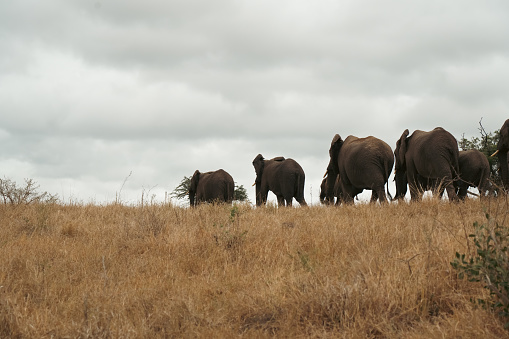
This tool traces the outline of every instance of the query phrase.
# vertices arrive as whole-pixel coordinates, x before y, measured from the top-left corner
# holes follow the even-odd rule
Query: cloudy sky
[[[206,171],[223,168],[254,197],[252,160],[259,152],[267,158],[282,156],[296,159],[306,171],[306,200],[317,203],[319,184],[328,162],[328,151],[333,134],[378,137],[393,147],[404,130],[447,128],[456,138],[478,136],[479,119],[488,131],[498,130],[509,115],[509,1],[380,1],[374,0],[336,1],[154,0],[136,1],[114,0],[19,0],[0,3],[0,175],[20,182],[31,177],[45,190],[67,201],[112,202],[122,187],[121,198],[127,202],[138,202],[145,191],[161,200],[185,177],[197,170]]]

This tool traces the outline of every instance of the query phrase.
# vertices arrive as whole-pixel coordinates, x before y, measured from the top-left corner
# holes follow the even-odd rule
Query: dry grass
[[[501,199],[482,202],[475,200],[454,204],[430,200],[417,203],[382,206],[369,205],[278,209],[274,207],[254,209],[248,206],[204,206],[194,209],[165,206],[128,207],[119,205],[99,206],[88,205],[68,206],[54,205],[0,206],[0,337],[238,337],[360,337],[421,338],[440,337],[493,338],[508,337],[501,318],[469,301],[487,297],[487,292],[479,285],[458,279],[450,264],[456,251],[467,252],[466,234],[470,232],[474,221],[485,222],[484,207],[500,218],[506,217],[507,201]]]

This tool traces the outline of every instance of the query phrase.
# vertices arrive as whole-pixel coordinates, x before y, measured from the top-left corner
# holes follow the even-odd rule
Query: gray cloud
[[[509,30],[508,5],[495,1],[412,2],[344,1],[285,1],[276,3],[267,1],[160,1],[130,2],[109,0],[74,1],[10,2],[0,5],[0,140],[5,147],[0,154],[0,174],[15,178],[32,177],[42,183],[45,189],[66,196],[100,201],[114,199],[125,177],[133,171],[122,191],[127,199],[138,200],[141,190],[157,186],[152,190],[160,197],[177,185],[181,178],[199,169],[204,171],[225,168],[240,185],[249,186],[255,177],[251,162],[255,155],[292,157],[301,163],[307,174],[307,195],[318,186],[328,160],[328,149],[333,135],[377,136],[393,147],[404,129],[430,129],[442,125],[457,137],[478,135],[478,123],[481,118],[487,131],[498,129],[506,118],[509,104],[506,93],[509,79],[509,42],[503,33]]]

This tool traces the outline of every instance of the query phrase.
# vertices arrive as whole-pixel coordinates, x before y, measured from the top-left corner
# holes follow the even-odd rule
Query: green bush
[[[468,236],[473,239],[475,247],[475,255],[470,254],[468,255],[456,252],[456,257],[451,264],[454,269],[458,271],[458,276],[461,280],[466,276],[469,281],[474,282],[481,282],[490,292],[490,300],[478,300],[482,304],[488,305],[498,312],[498,314],[507,320],[509,315],[509,260],[508,255],[509,237],[509,228],[490,218],[490,214],[486,213],[487,224],[474,223],[474,227],[475,233]],[[509,320],[504,326],[509,328]]]

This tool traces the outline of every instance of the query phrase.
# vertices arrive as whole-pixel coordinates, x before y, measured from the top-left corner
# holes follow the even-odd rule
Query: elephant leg
[[[422,197],[422,189],[418,182],[416,182],[416,180],[412,178],[409,181],[408,179],[409,190],[410,188],[411,201],[420,201]]]
[[[446,188],[449,199],[449,200],[453,201],[457,201],[459,200],[458,196],[457,196],[453,186],[452,187],[452,183],[450,186],[449,184]]]
[[[464,200],[465,200],[465,199],[467,195],[467,186],[462,185],[459,190],[457,195],[459,199]]]
[[[457,201],[459,200],[454,187],[453,181],[450,176],[444,176],[443,179],[440,184],[441,188],[439,189],[443,192],[444,189],[447,191],[448,197],[450,201]],[[441,187],[445,185],[445,187],[443,188]],[[468,185],[467,188],[468,190]]]
[[[374,192],[376,193],[376,197],[377,196],[380,203],[380,204],[384,204],[388,202],[387,199],[387,197],[385,193],[384,186],[380,187],[379,187],[372,192]],[[373,196],[372,197],[373,199]]]
[[[379,198],[378,194],[376,190],[372,190],[371,200],[370,201],[371,203],[375,203]]]
[[[487,179],[485,178],[481,178],[478,186],[479,196],[481,198],[485,197],[488,190]]]
[[[417,174],[417,172],[413,163],[408,163],[407,166],[407,180],[410,191],[411,199],[411,201],[420,201],[423,193],[420,180],[419,179],[419,174]]]
[[[360,191],[353,186],[349,181],[345,179],[346,180],[341,180],[341,190],[342,202],[346,204],[350,204],[354,202],[354,199],[356,195],[362,192],[362,190],[360,190]]]
[[[286,201],[286,205],[287,207],[291,207],[292,205],[292,203],[293,197],[289,197],[291,198],[286,198],[285,201]]]
[[[277,198],[279,208],[280,207],[285,207],[285,199],[282,195],[278,195]]]
[[[297,202],[302,206],[307,206],[307,204],[304,198],[298,197],[300,198],[296,198]]]
[[[479,198],[483,199],[486,195],[487,189],[486,190],[485,186],[479,186],[478,188],[479,194]]]
[[[353,204],[354,202],[354,197],[351,196],[347,194],[344,198],[344,203],[347,204]]]
[[[354,192],[352,187],[350,187],[346,186],[344,192],[343,199],[344,203],[349,204],[353,204],[354,202],[354,197],[358,194]]]
[[[260,205],[265,206],[267,201],[268,191],[268,189],[266,188],[262,188],[264,189],[261,189],[259,194],[260,196]]]
[[[453,185],[451,181],[446,187],[446,189],[448,196],[449,200],[452,201],[458,201],[459,199],[457,195]]]

